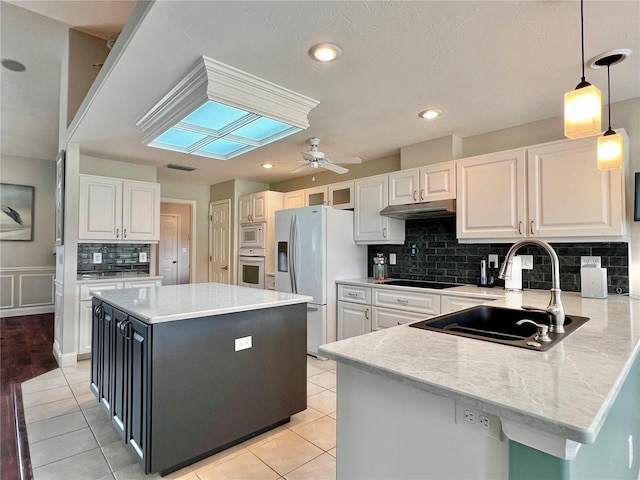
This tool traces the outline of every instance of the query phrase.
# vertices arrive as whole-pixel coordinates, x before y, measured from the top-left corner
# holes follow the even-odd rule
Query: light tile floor
[[[56,369],[22,384],[24,411],[34,480],[132,480],[146,478],[162,478],[157,474],[147,476],[129,453],[89,388],[90,364],[89,360],[79,362],[73,367]],[[309,356],[307,360],[307,382],[308,408],[295,416],[286,424],[164,477],[173,480],[264,479],[311,480],[330,480],[336,478],[336,366],[334,361],[321,361]]]

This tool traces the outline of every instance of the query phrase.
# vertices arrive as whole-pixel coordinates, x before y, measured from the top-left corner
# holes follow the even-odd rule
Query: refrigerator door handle
[[[289,268],[292,291],[294,294],[298,293],[297,281],[296,272],[296,257],[297,229],[297,216],[293,215],[291,220],[289,242]]]

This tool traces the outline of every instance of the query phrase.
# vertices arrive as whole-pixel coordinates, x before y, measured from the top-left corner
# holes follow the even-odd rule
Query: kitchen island
[[[306,303],[311,297],[223,284],[210,283],[97,291],[93,292],[93,315],[91,389],[130,451],[147,473],[159,472],[164,475],[288,421],[290,417],[306,408]]]
[[[585,325],[548,351],[540,352],[413,328],[403,325],[321,346],[322,355],[337,361],[337,472],[338,478],[358,479],[445,478],[537,479],[594,478],[637,479],[639,470],[640,414],[637,400],[640,396],[640,302],[625,296],[612,296],[605,300],[582,298],[576,293],[562,293],[566,313],[591,318]],[[545,308],[550,297],[548,291],[527,291],[520,293],[505,293],[504,299],[492,301],[491,305],[519,308],[523,303]]]

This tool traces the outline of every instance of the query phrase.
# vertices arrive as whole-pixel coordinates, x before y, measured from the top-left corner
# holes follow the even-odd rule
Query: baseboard
[[[55,305],[44,305],[46,306],[31,307],[15,308],[3,310],[0,310],[0,318],[5,318],[18,316],[37,315],[39,314],[54,313]]]
[[[72,366],[77,364],[77,353],[75,352],[64,354],[61,353],[57,341],[54,341],[53,348],[53,354],[60,368],[61,367],[67,367]]]

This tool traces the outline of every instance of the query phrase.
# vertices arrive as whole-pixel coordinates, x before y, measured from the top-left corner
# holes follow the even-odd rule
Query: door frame
[[[180,268],[182,263],[180,258],[181,222],[181,215],[174,213],[160,213],[161,227],[162,230],[162,217],[170,217],[175,218],[176,222],[176,233],[175,244],[176,262],[175,283],[170,285],[180,285]],[[159,256],[158,255],[157,267],[159,274],[163,271],[161,268]],[[163,278],[163,286],[164,284],[164,276]]]
[[[172,198],[161,197],[161,203],[186,204],[191,206],[190,232],[189,247],[190,245],[189,266],[189,283],[195,283],[197,277],[196,274],[196,267],[197,263],[196,259],[197,255],[196,244],[196,234],[197,202],[194,200],[176,199]],[[157,265],[157,258],[152,259],[154,265]],[[156,254],[156,249],[153,249],[154,257]]]
[[[228,242],[229,274],[229,281],[231,285],[237,284],[236,271],[236,261],[235,246],[231,244],[233,237],[232,229],[233,227],[233,222],[231,216],[232,212],[231,205],[231,198],[209,202],[208,219],[208,232],[209,236],[208,247],[208,280],[212,282],[212,257],[213,253],[212,246],[212,241],[213,237],[212,232],[212,215],[211,211],[214,206],[226,205],[228,213],[228,236],[229,234]]]

